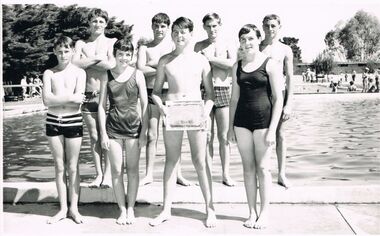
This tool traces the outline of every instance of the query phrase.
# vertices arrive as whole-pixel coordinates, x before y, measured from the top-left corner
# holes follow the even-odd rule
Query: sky
[[[279,0],[188,0],[186,1],[176,0],[60,0],[2,0],[2,4],[26,3],[31,4],[53,3],[59,6],[64,6],[75,4],[79,6],[92,7],[97,7],[107,11],[110,16],[114,16],[119,20],[124,20],[126,24],[134,24],[132,33],[135,41],[142,37],[152,38],[151,23],[151,19],[157,12],[164,12],[168,14],[172,21],[181,16],[185,16],[194,21],[194,41],[199,41],[203,39],[207,36],[202,27],[202,19],[205,14],[212,12],[216,12],[221,16],[223,25],[220,35],[228,42],[238,45],[238,31],[244,24],[251,23],[256,25],[261,28],[263,17],[268,14],[276,14],[280,16],[282,26],[281,33],[281,37],[294,37],[300,39],[298,44],[302,51],[301,55],[303,62],[311,62],[325,47],[324,38],[327,32],[335,28],[337,24],[341,24],[347,21],[354,16],[357,11],[362,10],[376,16],[380,21],[380,0]]]

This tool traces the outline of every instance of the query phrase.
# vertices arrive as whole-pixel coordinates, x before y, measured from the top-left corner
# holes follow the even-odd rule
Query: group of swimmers
[[[167,115],[166,101],[204,101],[204,114],[210,114],[208,128],[204,130],[187,130],[192,159],[206,206],[206,227],[215,227],[217,222],[212,193],[211,166],[213,156],[214,118],[218,129],[219,152],[222,162],[223,184],[234,187],[235,182],[229,174],[230,144],[236,141],[242,160],[245,186],[250,215],[244,226],[251,228],[264,228],[268,221],[271,180],[269,162],[272,148],[275,143],[279,168],[278,183],[285,187],[290,187],[285,175],[286,146],[282,123],[289,119],[292,107],[293,54],[290,48],[279,41],[280,19],[277,15],[268,15],[263,20],[264,37],[254,24],[244,25],[238,33],[240,48],[235,50],[218,37],[218,30],[222,25],[221,18],[215,13],[207,14],[203,19],[203,27],[209,38],[192,45],[193,22],[189,18],[180,17],[174,21],[171,27],[171,40],[166,37],[171,21],[165,13],[159,13],[152,18],[153,41],[138,47],[136,67],[130,66],[134,55],[134,45],[127,39],[118,40],[105,37],[104,33],[108,20],[108,14],[100,9],[93,9],[88,16],[91,35],[87,40],[79,40],[75,43],[69,37],[61,36],[55,40],[53,49],[59,64],[43,73],[43,100],[48,109],[46,121],[46,133],[55,162],[55,175],[61,211],[47,221],[53,223],[70,216],[77,224],[84,223],[78,209],[79,177],[78,161],[83,133],[83,119],[88,129],[91,141],[91,152],[94,157],[97,176],[90,186],[112,186],[121,213],[115,222],[122,225],[135,222],[134,207],[139,186],[153,182],[153,165],[156,152],[160,119]],[[165,125],[163,131],[166,159],[163,179],[164,199],[162,212],[149,223],[152,227],[163,223],[171,218],[172,196],[176,182],[183,185],[191,184],[181,176],[180,165],[181,149],[184,130],[166,130]],[[139,166],[140,149],[146,145],[147,168],[145,177],[139,185]],[[126,153],[126,169],[128,180],[126,205],[123,175],[124,171],[123,149]],[[66,170],[68,174],[68,195],[71,206],[67,205]],[[257,189],[260,195],[260,211],[257,210]],[[103,156],[105,161],[104,171],[101,166]]]

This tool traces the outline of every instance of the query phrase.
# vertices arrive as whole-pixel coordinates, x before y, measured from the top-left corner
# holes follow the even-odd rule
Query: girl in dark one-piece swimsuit
[[[118,40],[114,46],[114,54],[116,61],[116,66],[114,69],[107,71],[108,81],[101,81],[99,110],[98,112],[99,118],[102,148],[108,150],[107,155],[110,160],[112,177],[112,183],[116,200],[120,211],[120,215],[115,222],[118,224],[132,224],[135,220],[134,209],[139,183],[139,168],[140,148],[146,145],[148,120],[147,109],[148,100],[144,76],[142,72],[128,65],[132,59],[133,51],[133,44],[128,40]],[[123,163],[123,149],[125,149],[128,180],[127,196],[128,208],[126,207],[124,182],[123,177],[124,168]],[[106,103],[108,97],[110,105],[109,113],[106,117]],[[141,109],[140,114],[138,111],[138,99],[140,99]]]
[[[237,143],[238,149],[242,159],[244,178],[244,183],[250,215],[244,224],[245,227],[258,229],[265,228],[268,222],[269,218],[271,175],[269,168],[269,163],[273,145],[276,138],[276,129],[282,112],[283,98],[281,86],[281,81],[282,71],[277,62],[269,58],[259,50],[259,45],[261,41],[261,34],[259,29],[251,23],[242,27],[239,32],[240,50],[243,58],[233,65],[232,80],[232,91],[230,107],[230,121],[228,135],[228,141]],[[257,190],[259,191],[260,197],[260,211],[257,210]]]

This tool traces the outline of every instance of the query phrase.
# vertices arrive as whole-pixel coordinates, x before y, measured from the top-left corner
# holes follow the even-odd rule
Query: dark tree
[[[334,42],[335,37],[339,44],[343,46],[344,50],[346,53],[346,59],[354,61],[363,61],[372,60],[379,61],[380,49],[380,24],[379,19],[375,16],[361,10],[356,13],[346,24],[341,27],[331,31],[327,33],[325,37],[325,41],[327,45],[335,43]]]
[[[54,66],[56,62],[53,56],[52,48],[54,39],[60,35],[65,35],[70,37],[75,41],[79,39],[87,39],[89,35],[87,15],[91,9],[86,7],[80,7],[73,5],[62,7],[58,7],[53,4],[34,4],[32,5],[16,4],[14,5],[3,5],[3,79],[6,81],[12,81],[13,84],[19,84],[23,75],[32,75],[41,74],[46,69]],[[125,38],[131,38],[131,34],[132,26],[124,24],[124,21],[116,21],[115,17],[111,17],[105,33],[107,37]]]
[[[293,54],[293,59],[295,63],[303,62],[302,61],[301,52],[302,52],[298,44],[299,39],[292,37],[283,37],[282,40],[283,43],[291,47]]]

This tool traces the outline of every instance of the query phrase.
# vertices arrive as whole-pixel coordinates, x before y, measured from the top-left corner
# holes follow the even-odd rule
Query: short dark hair
[[[268,14],[270,15],[266,15],[263,19],[262,23],[265,24],[265,22],[266,22],[270,20],[275,20],[277,21],[279,25],[281,25],[281,21],[279,16],[275,14]]]
[[[133,54],[134,48],[134,47],[132,43],[129,39],[120,39],[115,42],[113,50],[113,54],[116,55],[116,51],[118,50],[126,52],[132,52]]]
[[[88,21],[92,21],[90,20],[95,17],[99,17],[104,18],[107,23],[109,19],[108,14],[107,12],[101,9],[97,8],[94,8],[89,12],[88,17]]]
[[[177,26],[182,29],[189,29],[190,32],[192,32],[194,27],[193,22],[188,18],[184,17],[180,17],[178,18],[173,22],[172,27],[172,31],[175,25],[176,26]]]
[[[220,16],[216,13],[209,13],[205,15],[202,20],[203,24],[206,24],[207,21],[212,20],[216,20],[218,23],[219,24],[221,25],[221,20]]]
[[[57,47],[74,48],[74,42],[70,37],[66,36],[60,36],[54,40],[53,47],[55,50]]]
[[[256,33],[257,38],[261,38],[261,33],[259,29],[253,24],[247,24],[243,26],[239,31],[238,36],[239,38],[239,40],[242,35],[247,34],[252,31]]]
[[[169,26],[170,24],[170,19],[168,15],[164,13],[159,13],[155,15],[154,15],[152,19],[152,24],[156,24],[159,23],[157,24],[163,23]]]

